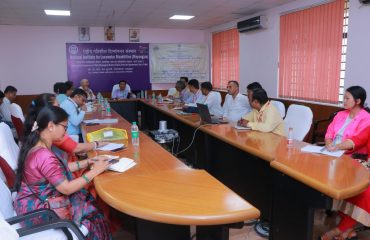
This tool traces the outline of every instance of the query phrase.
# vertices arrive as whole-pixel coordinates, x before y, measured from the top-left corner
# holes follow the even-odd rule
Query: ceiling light
[[[68,10],[44,10],[46,14],[46,15],[61,16],[70,16],[70,11]]]
[[[184,15],[174,15],[168,19],[177,20],[188,20],[194,18],[194,16]]]

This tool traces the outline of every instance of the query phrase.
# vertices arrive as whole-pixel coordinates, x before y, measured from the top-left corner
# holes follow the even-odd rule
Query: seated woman
[[[44,108],[40,111],[34,124],[31,132],[23,143],[18,160],[19,164],[17,171],[17,176],[16,187],[18,192],[15,201],[15,209],[18,214],[24,214],[31,211],[49,206],[53,209],[53,199],[59,199],[58,204],[66,207],[59,208],[59,217],[63,211],[64,217],[74,221],[84,232],[88,231],[87,239],[112,239],[111,234],[107,223],[103,215],[96,206],[96,201],[84,188],[92,179],[106,170],[111,165],[103,158],[99,158],[94,161],[87,161],[86,165],[82,166],[78,163],[67,163],[65,160],[57,158],[51,150],[52,143],[62,139],[66,132],[68,116],[64,110],[58,107],[52,106]],[[72,172],[90,166],[90,170],[80,177],[75,179],[72,176]],[[40,219],[29,220],[37,223]]]
[[[367,189],[358,195],[350,198],[343,201],[335,201],[333,204],[335,210],[340,210],[341,220],[338,226],[330,231],[324,234],[320,239],[327,240],[332,239],[336,236],[336,239],[356,239],[356,234],[353,228],[357,222],[358,222],[370,228],[370,186],[368,186]],[[355,150],[366,148],[368,155],[370,152],[370,126],[356,136],[354,136],[340,143],[333,145],[329,146],[328,151],[344,150]],[[369,165],[369,161],[358,160],[363,164],[370,170]]]
[[[337,113],[337,114],[329,126],[326,133],[325,138],[326,147],[328,148],[333,145],[340,143],[345,140],[353,136],[357,135],[368,126],[370,125],[370,114],[364,109],[364,105],[366,98],[366,91],[362,87],[358,86],[353,86],[348,88],[345,92],[344,97],[344,106],[345,110]],[[361,147],[356,152],[360,154],[367,154],[367,150],[366,147]]]

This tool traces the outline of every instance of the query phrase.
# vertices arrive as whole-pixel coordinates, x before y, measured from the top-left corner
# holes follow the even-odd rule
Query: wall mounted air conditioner
[[[370,4],[370,0],[358,0],[361,2],[359,3],[366,4]]]
[[[237,28],[239,32],[245,32],[263,28],[266,28],[266,24],[267,20],[265,16],[257,16],[237,23]]]

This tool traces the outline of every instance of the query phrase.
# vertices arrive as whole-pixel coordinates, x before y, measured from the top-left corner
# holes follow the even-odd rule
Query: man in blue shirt
[[[86,108],[85,103],[87,99],[87,95],[85,91],[79,88],[75,89],[71,95],[71,97],[64,101],[63,102],[60,106],[62,108],[67,112],[69,116],[68,119],[68,127],[67,131],[69,135],[78,135],[79,137],[79,142],[83,142],[81,131],[81,122],[83,121],[85,114]]]
[[[126,99],[130,98],[130,92],[127,88],[126,86],[127,82],[125,80],[121,80],[119,83],[119,88],[114,90],[113,90],[111,98],[114,99]]]

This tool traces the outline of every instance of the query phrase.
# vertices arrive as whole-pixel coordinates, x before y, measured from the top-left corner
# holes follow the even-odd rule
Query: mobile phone
[[[111,164],[114,164],[119,162],[119,159],[113,159],[109,160],[110,165]]]
[[[117,152],[125,149],[125,147],[121,147],[119,148],[117,148],[110,151],[112,152]]]

